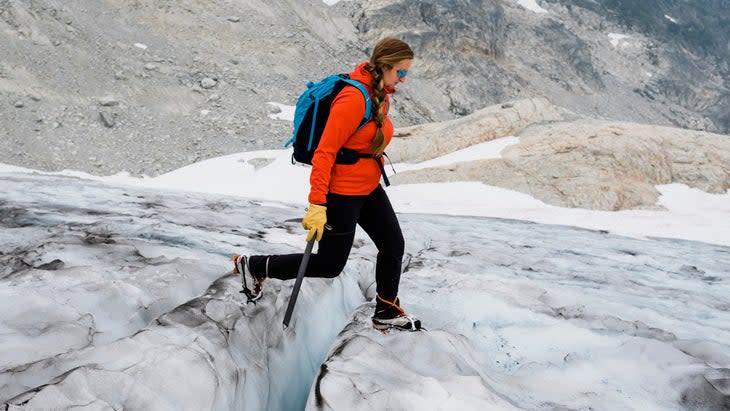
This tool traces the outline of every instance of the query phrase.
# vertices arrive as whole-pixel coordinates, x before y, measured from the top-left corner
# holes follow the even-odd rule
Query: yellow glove
[[[320,241],[322,237],[327,220],[326,211],[328,207],[314,204],[310,204],[306,214],[302,220],[302,224],[304,228],[309,230],[306,239],[308,243],[314,235],[316,236],[316,240]]]

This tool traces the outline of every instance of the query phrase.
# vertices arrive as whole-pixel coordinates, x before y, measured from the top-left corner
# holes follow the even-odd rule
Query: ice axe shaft
[[[307,243],[295,282],[288,304],[283,323],[284,328],[288,327],[301,286],[312,251],[315,240],[314,235]]]

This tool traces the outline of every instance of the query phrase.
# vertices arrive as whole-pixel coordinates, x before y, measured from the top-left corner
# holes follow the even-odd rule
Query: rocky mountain
[[[371,41],[386,33],[395,33],[415,44],[419,55],[418,79],[431,84],[425,93],[419,83],[418,100],[426,99],[436,108],[447,99],[449,111],[456,115],[468,114],[485,106],[517,97],[545,96],[554,103],[585,115],[661,124],[671,124],[687,128],[726,132],[728,128],[728,40],[730,32],[726,23],[730,10],[727,2],[706,2],[691,4],[680,1],[657,1],[637,2],[612,0],[568,2],[556,0],[541,2],[537,9],[526,8],[517,1],[464,1],[444,0],[412,2],[394,0],[361,3],[358,28]]]
[[[135,174],[156,175],[202,159],[245,150],[280,147],[290,133],[290,123],[271,118],[278,108],[270,102],[292,105],[307,81],[345,70],[367,57],[370,46],[384,35],[398,35],[412,44],[418,57],[408,83],[398,91],[391,114],[401,126],[456,119],[491,105],[519,98],[543,97],[582,116],[666,125],[724,133],[730,131],[728,112],[730,13],[727,1],[649,0],[640,3],[621,0],[579,1],[542,0],[534,4],[516,0],[345,1],[330,6],[319,0],[227,1],[198,1],[108,0],[100,2],[0,0],[0,152],[0,162],[46,170],[77,169],[97,174],[109,174],[125,170]]]

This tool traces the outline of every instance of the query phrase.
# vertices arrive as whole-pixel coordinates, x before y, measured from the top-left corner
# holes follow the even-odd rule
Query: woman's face
[[[396,85],[406,81],[408,72],[413,61],[412,59],[405,59],[407,60],[402,60],[394,65],[391,69],[383,70],[383,79],[385,87],[390,87],[395,89]]]

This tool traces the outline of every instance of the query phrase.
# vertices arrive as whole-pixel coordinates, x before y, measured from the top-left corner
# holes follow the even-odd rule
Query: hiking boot
[[[254,275],[251,272],[248,265],[247,257],[242,255],[234,255],[232,258],[234,265],[233,275],[240,274],[242,275],[242,288],[241,292],[245,294],[248,299],[248,302],[255,302],[263,296],[262,286],[264,279],[262,278],[258,278]]]
[[[416,331],[421,329],[421,324],[420,320],[412,316],[408,316],[400,306],[398,297],[392,302],[386,300],[377,295],[376,300],[376,308],[372,320],[374,328],[382,331],[393,328],[405,330]]]

